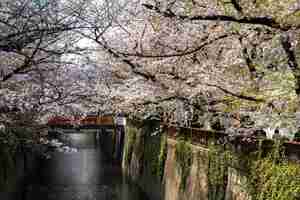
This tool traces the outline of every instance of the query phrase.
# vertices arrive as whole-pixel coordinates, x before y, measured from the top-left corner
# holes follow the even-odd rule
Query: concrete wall
[[[101,129],[99,132],[99,138],[97,139],[96,140],[105,156],[108,160],[112,160],[112,161],[120,163],[122,161],[122,157],[124,141],[124,127],[122,126],[117,126],[112,129]]]
[[[246,200],[251,199],[247,191],[246,185],[247,179],[247,174],[240,169],[232,167],[227,167],[221,183],[213,183],[211,176],[212,163],[208,149],[195,144],[186,143],[191,150],[190,155],[183,155],[183,157],[190,156],[192,161],[189,166],[185,166],[188,170],[186,179],[184,180],[184,173],[180,167],[180,163],[176,157],[176,146],[180,141],[168,137],[166,141],[166,158],[162,163],[159,159],[161,154],[161,142],[164,136],[161,135],[151,136],[151,132],[153,132],[155,125],[149,127],[130,125],[126,132],[123,162],[122,166],[125,173],[144,190],[152,200]],[[160,167],[163,171],[162,177],[157,176]],[[213,174],[218,178],[219,174]]]
[[[147,194],[149,198],[153,200],[157,199],[161,199],[161,197],[164,193],[161,177],[158,174],[158,160],[160,152],[161,141],[161,137],[158,135],[154,136],[150,136],[149,133],[153,131],[151,130],[142,129],[140,130],[135,129],[129,130],[127,126],[125,133],[125,141],[122,166],[124,171],[129,177],[132,180],[140,186]]]
[[[183,182],[182,175],[178,168],[178,164],[176,160],[176,156],[175,154],[177,141],[172,139],[168,139],[168,150],[167,157],[165,165],[164,177],[163,182],[164,180],[164,188],[165,192],[162,199],[167,200],[199,200],[203,200],[208,199],[208,154],[207,150],[196,146],[191,145],[192,149],[192,159],[193,161],[191,166],[189,172],[184,189],[181,188],[182,180]]]
[[[40,153],[43,152],[42,146],[38,146],[30,147],[19,148],[15,154],[11,156],[12,162],[10,166],[4,164],[5,160],[0,163],[1,169],[1,177],[5,176],[4,181],[0,187],[0,200],[22,200],[23,191],[26,185],[26,181],[34,176],[36,170],[38,170],[39,164]]]

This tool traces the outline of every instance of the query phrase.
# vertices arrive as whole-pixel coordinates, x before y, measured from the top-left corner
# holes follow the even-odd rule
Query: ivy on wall
[[[145,123],[142,125],[130,125],[127,127],[126,134],[127,134],[126,139],[124,152],[124,156],[125,168],[128,168],[130,166],[133,155],[134,154],[140,164],[139,172],[140,176],[146,168],[149,169],[151,174],[161,182],[163,179],[165,163],[167,156],[167,139],[166,135],[162,133],[154,135],[151,134],[156,130],[156,125],[150,122],[151,123]],[[139,129],[134,127],[140,127]]]
[[[181,140],[176,144],[175,155],[176,160],[177,168],[181,177],[180,185],[180,189],[183,190],[185,190],[187,184],[187,180],[190,173],[191,168],[193,161],[193,157],[192,148],[188,142],[184,140]]]
[[[208,170],[208,199],[211,200],[225,200],[227,182],[228,172],[228,168],[229,152],[224,150],[221,146],[210,144],[209,146],[208,161],[209,159]]]
[[[145,124],[143,128],[145,129],[146,133],[145,147],[144,164],[146,166],[150,166],[151,173],[161,182],[163,179],[165,163],[165,161],[167,157],[167,139],[166,135],[162,133],[158,134],[152,135],[153,132],[157,131],[157,126],[158,124],[151,122],[153,123]]]
[[[238,169],[238,171],[242,169],[249,172],[247,178],[247,182],[245,187],[252,198],[252,200],[296,200],[300,199],[300,166],[299,164],[288,161],[284,154],[284,150],[280,142],[276,142],[273,146],[272,150],[266,153],[265,150],[261,149],[251,154],[244,155],[241,153],[234,153],[218,145],[209,145],[209,158],[208,181],[209,190],[208,199],[211,200],[221,200],[225,199],[228,174],[228,168],[231,167]]]
[[[137,134],[138,134],[138,129],[133,127],[127,127],[126,131],[126,135],[127,135],[125,143],[124,156],[125,168],[128,168],[130,165],[134,148],[134,146]]]
[[[250,167],[250,176],[249,181],[251,185],[252,193],[251,193],[254,200],[296,200],[300,199],[300,165],[296,163],[293,163],[287,160],[283,153],[283,149],[281,144],[278,141],[274,146],[273,150],[265,157],[257,157],[257,159],[253,161]]]
[[[208,193],[208,200],[222,200],[227,199],[230,194],[226,194],[228,175],[233,171],[228,168],[236,169],[237,173],[242,172],[240,176],[244,177],[246,182],[240,188],[250,195],[252,200],[300,200],[300,164],[289,162],[284,154],[281,142],[277,142],[273,145],[262,145],[271,143],[260,142],[261,147],[258,151],[253,153],[236,151],[236,148],[229,145],[219,145],[212,143],[209,145],[207,169]],[[139,129],[135,128],[128,128],[127,133],[127,141],[125,147],[125,161],[128,167],[132,158],[132,154],[143,154],[143,166],[149,166],[152,174],[161,181],[163,180],[167,150],[167,137],[165,134],[151,135],[151,125],[148,130],[144,127]],[[177,140],[175,151],[176,167],[180,176],[180,191],[185,193],[188,185],[188,179],[190,175],[193,162],[193,150],[188,137],[183,137]],[[138,141],[140,137],[138,134],[145,134],[144,143]],[[198,155],[197,159],[200,159]]]
[[[149,136],[149,134],[146,138],[145,150],[144,161],[144,165],[147,166],[153,176],[156,177],[158,173],[157,169],[158,161],[158,157],[160,149],[160,137],[158,136]]]
[[[164,175],[165,163],[165,162],[167,158],[167,137],[165,134],[161,136],[160,150],[158,158],[157,171],[157,175],[159,178],[161,182],[162,180]]]

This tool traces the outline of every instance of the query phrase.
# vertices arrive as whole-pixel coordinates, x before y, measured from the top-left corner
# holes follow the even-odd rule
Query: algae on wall
[[[138,159],[139,163],[144,166],[149,168],[151,174],[157,178],[158,180],[162,180],[164,172],[164,167],[167,154],[167,139],[165,134],[161,133],[153,135],[154,132],[157,131],[157,124],[152,122],[148,122],[150,123],[145,123],[141,125],[136,125],[140,128],[135,127],[131,124],[128,125],[126,129],[126,133],[123,162],[125,169],[129,168],[133,158],[133,156]]]
[[[228,152],[223,152],[221,148],[214,147],[210,147],[208,152],[203,152],[203,150],[196,149],[187,139],[180,139],[175,146],[175,152],[176,164],[180,180],[179,191],[178,197],[188,199],[196,199],[199,197],[203,199],[212,200],[225,200],[226,196],[227,181],[228,175]],[[206,180],[196,180],[191,176],[195,175],[198,177],[204,178]],[[198,182],[196,187],[192,185],[196,185],[190,181],[196,181]],[[203,192],[203,194],[199,194],[198,192],[192,190],[199,190]],[[204,169],[200,169],[201,166]]]
[[[153,189],[157,185],[162,188],[159,199],[174,200],[244,200],[248,199],[255,200],[296,200],[300,198],[300,164],[290,163],[278,149],[268,154],[262,151],[250,153],[247,151],[243,152],[230,145],[222,145],[212,144],[206,149],[190,143],[189,138],[173,140],[169,138],[164,134],[152,134],[155,126],[143,124],[145,126],[133,127],[128,127],[126,134],[126,138],[123,165],[128,173],[133,176],[138,183],[147,194],[153,195],[157,190]]]
[[[209,191],[208,196],[208,200],[224,200],[226,196],[227,179],[228,175],[228,163],[227,156],[228,158],[227,152],[222,149],[221,146],[217,146],[210,143],[208,157],[209,162],[208,167],[208,189]]]
[[[246,154],[239,152],[233,152],[230,150],[222,149],[220,145],[216,145],[210,146],[210,150],[209,154],[210,158],[209,171],[209,179],[208,177],[209,185],[209,200],[217,200],[221,199],[236,200],[236,199],[241,200],[245,198],[255,200],[296,200],[300,198],[300,166],[299,164],[288,161],[284,154],[284,151],[281,144],[275,143],[271,151],[263,152],[266,150],[259,149],[258,151]],[[231,196],[230,191],[236,190],[233,185],[227,183],[232,175],[238,181],[244,180],[241,186],[240,182],[238,191],[245,194],[241,195]],[[235,175],[232,174],[234,170],[228,170],[229,168],[234,169]]]
[[[166,134],[165,134],[161,136],[160,149],[158,160],[157,167],[156,165],[157,173],[158,178],[159,176],[160,181],[164,180],[163,179],[165,166],[165,164],[167,156],[167,149],[168,147],[167,142],[167,138]]]
[[[250,171],[249,185],[251,189],[253,200],[296,200],[300,199],[300,167],[299,163],[295,163],[287,160],[284,154],[284,150],[279,140],[273,145],[273,149],[264,157],[262,157],[260,152],[256,158],[257,159],[252,160],[250,167],[249,165]]]
[[[128,169],[130,165],[134,148],[134,145],[137,133],[138,133],[138,129],[134,127],[128,127],[130,126],[126,127],[126,133],[124,149],[123,166],[124,169]]]
[[[180,189],[184,191],[186,188],[187,181],[188,177],[190,174],[190,172],[193,160],[192,149],[190,145],[184,140],[180,140],[176,145],[175,155],[176,159],[177,169],[179,170],[180,178],[181,176],[180,185]]]
[[[160,199],[161,190],[163,189],[163,179],[165,164],[167,153],[167,139],[165,134],[159,132],[159,124],[155,122],[151,121],[150,122],[135,124],[129,123],[126,129],[125,138],[124,152],[123,157],[123,167],[125,172],[135,181],[137,181],[141,188],[153,198],[156,199]]]

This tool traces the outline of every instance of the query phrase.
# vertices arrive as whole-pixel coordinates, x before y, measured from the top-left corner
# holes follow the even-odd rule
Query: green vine
[[[208,179],[208,185],[209,189],[208,198],[210,200],[224,200],[225,198],[226,188],[227,184],[228,168],[228,163],[230,156],[230,155],[229,151],[225,151],[219,146],[210,143],[209,148],[209,158]]]
[[[126,141],[124,156],[125,165],[126,167],[130,166],[131,161],[134,148],[135,141],[137,136],[138,130],[137,128],[129,127],[127,127],[126,134],[127,134]]]
[[[139,131],[135,134],[135,138],[132,144],[133,148],[133,152],[138,160],[139,161],[141,161],[143,159],[144,153],[144,142],[145,134],[143,129],[139,129]]]
[[[183,140],[181,140],[176,144],[175,157],[176,157],[177,169],[179,170],[179,174],[181,175],[180,189],[185,190],[187,182],[187,179],[190,173],[191,168],[193,160],[192,148],[191,147],[189,143]]]
[[[145,149],[144,160],[144,166],[148,166],[150,169],[151,174],[155,176],[161,182],[163,178],[165,161],[167,156],[167,139],[165,134],[158,134],[152,135],[154,134],[152,133],[157,131],[157,124],[149,123],[142,128],[146,131]]]
[[[236,152],[234,147],[217,145],[212,143],[209,145],[208,162],[208,200],[224,200],[226,192],[228,178],[229,168],[233,168],[243,172],[247,180],[242,189],[250,195],[252,200],[300,200],[300,165],[289,161],[285,156],[281,141],[276,141],[274,145],[268,141],[261,140],[259,143],[259,151],[253,153],[241,152]],[[138,129],[134,128],[129,128],[127,132],[127,139],[125,155],[125,161],[129,166],[133,153],[137,154],[143,151],[144,166],[149,166],[152,174],[159,178],[160,182],[163,178],[165,164],[167,153],[167,137],[163,134],[155,135],[147,134],[152,132],[151,127],[147,130],[143,127],[145,138],[144,143],[138,142]],[[192,147],[188,141],[187,134],[182,134],[183,138],[179,139],[175,147],[175,152],[176,166],[181,178],[180,183],[180,190],[185,191],[193,160],[193,154]],[[200,162],[200,156],[197,156],[198,162]]]
[[[283,149],[280,142],[276,142],[273,149],[266,157],[262,158],[258,158],[254,160],[251,166],[251,172],[250,174],[252,178],[249,180],[252,186],[252,196],[254,200],[298,200],[300,197],[300,168],[299,164],[289,162],[285,157],[283,153]]]
[[[160,137],[158,136],[148,136],[146,140],[145,150],[144,161],[144,166],[147,166],[149,169],[152,175],[156,176],[158,174],[157,169],[158,157],[160,149]]]
[[[166,135],[162,135],[161,138],[160,149],[159,158],[158,156],[157,173],[158,178],[159,176],[160,181],[162,181],[164,173],[165,163],[167,156],[167,137]]]
[[[153,132],[157,131],[157,126],[151,122],[149,123],[139,124],[140,129],[135,128],[135,125],[127,127],[127,135],[124,153],[124,165],[126,169],[131,163],[133,154],[136,156],[137,160],[141,165],[139,170],[140,170],[139,174],[142,175],[145,171],[149,171],[156,178],[161,182],[163,178],[164,172],[165,161],[167,156],[167,138],[165,134],[159,134],[153,135]]]

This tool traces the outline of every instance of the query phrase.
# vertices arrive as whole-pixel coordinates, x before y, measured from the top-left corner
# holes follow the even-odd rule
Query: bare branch
[[[192,16],[176,14],[169,9],[165,11],[160,10],[160,8],[156,6],[149,4],[142,4],[145,8],[154,11],[159,14],[163,16],[168,18],[172,18],[180,20],[197,21],[217,21],[230,22],[234,22],[242,24],[259,25],[266,26],[275,29],[283,31],[286,31],[292,28],[296,28],[296,29],[300,28],[300,25],[293,26],[291,25],[285,24],[281,24],[274,19],[268,16],[262,16],[252,17],[244,16],[240,18],[237,18],[233,16],[223,15],[198,15]]]
[[[190,55],[196,53],[200,51],[207,46],[213,44],[213,43],[223,39],[226,38],[233,36],[235,34],[225,34],[210,40],[208,40],[202,43],[202,44],[195,48],[190,50],[184,51],[180,53],[168,54],[164,54],[152,55],[140,53],[130,53],[122,52],[117,50],[113,50],[116,51],[119,55],[126,56],[131,56],[145,58],[163,58],[178,57]]]
[[[264,99],[256,98],[251,96],[247,96],[242,94],[238,94],[230,91],[220,86],[213,84],[204,84],[211,87],[214,87],[220,90],[226,94],[228,94],[234,97],[245,100],[252,101],[260,103],[266,102],[265,101]]]

